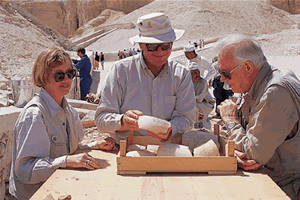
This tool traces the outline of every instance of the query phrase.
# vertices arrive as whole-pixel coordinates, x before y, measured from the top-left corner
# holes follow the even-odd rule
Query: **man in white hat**
[[[209,94],[207,81],[200,76],[200,72],[199,67],[195,62],[192,62],[186,67],[190,70],[192,78],[192,81],[194,85],[194,89],[196,101],[196,106],[198,110],[199,114],[199,121],[196,125],[195,123],[196,128],[200,128],[205,127],[203,128],[211,129],[211,125],[210,120],[208,116],[213,110],[215,101],[214,101],[212,96],[210,93]]]
[[[102,91],[102,95],[95,115],[95,123],[101,132],[111,133],[111,136],[119,143],[120,138],[126,138],[132,129],[135,135],[150,135],[162,141],[165,141],[186,132],[193,126],[196,117],[195,98],[193,86],[190,71],[176,61],[167,61],[171,53],[173,42],[183,36],[185,30],[177,30],[172,28],[171,23],[167,15],[160,13],[152,13],[141,17],[137,21],[137,26],[140,34],[129,39],[132,44],[138,43],[143,52],[141,53],[116,62],[112,67],[107,77],[105,86]],[[165,134],[154,134],[138,128],[138,120],[141,115],[153,116],[171,122],[171,128],[169,132]]]
[[[185,46],[184,49],[183,48],[186,57],[189,61],[188,65],[192,62],[193,62],[197,63],[200,71],[200,76],[204,78],[207,82],[208,81],[215,77],[214,76],[216,72],[215,70],[207,60],[206,58],[197,54],[193,45],[187,45],[189,46]],[[205,76],[205,72],[207,69],[207,73]]]

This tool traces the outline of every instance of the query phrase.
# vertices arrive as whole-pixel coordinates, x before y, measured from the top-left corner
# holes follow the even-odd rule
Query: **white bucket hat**
[[[148,14],[141,17],[137,20],[137,26],[139,31],[139,35],[134,36],[129,39],[130,43],[133,45],[136,43],[163,43],[176,41],[182,37],[185,31],[185,30],[172,29],[171,22],[166,14],[162,13],[150,13],[152,14]]]
[[[184,52],[190,52],[195,51],[195,47],[192,45],[188,45],[187,47],[186,45],[183,49]]]

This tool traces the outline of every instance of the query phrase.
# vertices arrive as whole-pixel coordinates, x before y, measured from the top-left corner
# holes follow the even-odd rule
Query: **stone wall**
[[[127,14],[132,11],[150,3],[155,0],[54,0],[46,1],[42,0],[36,1],[22,1],[18,0],[14,3],[19,2],[20,6],[33,15],[42,21],[46,24],[66,37],[71,37],[77,29],[92,19],[98,16],[102,11],[106,9],[110,9],[123,12]]]
[[[286,11],[292,14],[300,14],[300,0],[269,0],[271,4],[272,5],[276,7]]]

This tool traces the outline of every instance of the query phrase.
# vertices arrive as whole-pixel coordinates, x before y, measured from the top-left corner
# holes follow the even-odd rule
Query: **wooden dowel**
[[[127,148],[126,141],[127,140],[120,140],[120,155],[121,157],[125,157],[126,155]]]
[[[232,140],[229,140],[226,146],[226,156],[234,156],[235,144],[236,143]]]

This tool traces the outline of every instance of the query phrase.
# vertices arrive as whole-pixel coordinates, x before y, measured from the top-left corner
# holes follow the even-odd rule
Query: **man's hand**
[[[171,137],[172,131],[172,126],[170,126],[166,133],[154,133],[150,131],[147,131],[148,134],[153,137],[159,140],[167,140]]]
[[[237,109],[237,105],[231,100],[229,99],[227,99],[221,103],[217,108],[219,113],[220,113],[222,119],[226,126],[229,122],[234,122],[239,123],[237,119],[238,119]]]
[[[139,130],[138,124],[138,120],[139,116],[141,116],[144,114],[141,111],[137,110],[128,110],[123,116],[121,120],[121,127],[118,131],[135,130]]]
[[[80,153],[82,154],[69,155],[67,156],[66,161],[66,168],[82,168],[91,169],[89,170],[97,169],[101,168],[101,167],[94,158],[87,153]]]
[[[110,137],[103,139],[106,141],[98,141],[98,148],[101,150],[111,151],[113,148],[116,142],[114,138]]]
[[[245,159],[246,155],[245,153],[235,150],[235,154],[237,157],[238,167],[243,169],[247,171],[256,170],[263,166],[264,165],[261,165],[254,160],[249,160]]]

